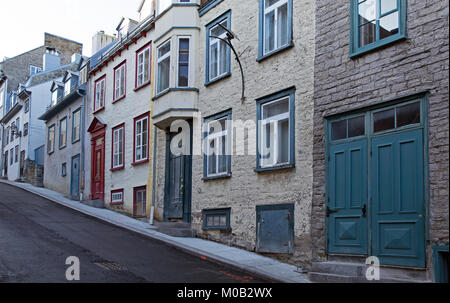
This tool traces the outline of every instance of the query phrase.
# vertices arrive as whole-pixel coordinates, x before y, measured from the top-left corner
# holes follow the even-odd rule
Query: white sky
[[[93,34],[100,30],[104,30],[108,34],[113,34],[122,16],[137,20],[137,8],[142,0],[0,0],[0,62],[5,57],[13,57],[44,44],[44,33],[46,32],[83,43],[83,55],[90,56],[91,52]]]

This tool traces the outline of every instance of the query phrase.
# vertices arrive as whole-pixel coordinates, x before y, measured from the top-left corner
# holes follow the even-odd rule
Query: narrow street
[[[86,283],[97,282],[105,283],[110,282],[126,283],[130,282],[183,283],[215,283],[266,282],[250,275],[203,260],[158,242],[102,222],[17,188],[0,183],[0,282],[37,282],[41,283],[66,282],[66,271],[69,266],[65,264],[67,258],[71,256],[78,257],[80,261],[81,277],[80,282]]]

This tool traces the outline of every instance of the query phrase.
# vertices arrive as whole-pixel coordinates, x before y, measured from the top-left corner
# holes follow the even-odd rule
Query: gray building
[[[43,183],[45,187],[62,193],[75,200],[79,200],[88,199],[88,194],[84,189],[84,183],[85,167],[84,163],[86,143],[85,145],[86,131],[85,127],[86,115],[86,101],[87,63],[87,59],[82,58],[77,62],[77,66],[73,71],[67,70],[60,81],[53,81],[50,88],[51,96],[47,101],[48,106],[46,110],[38,119],[45,121],[46,126],[44,154],[44,178]]]
[[[314,260],[312,278],[318,281],[354,281],[357,270],[369,256],[376,256],[382,264],[381,278],[394,278],[442,281],[448,280],[449,204],[449,114],[448,110],[449,76],[449,1],[405,1],[355,1],[317,1],[314,112],[314,181],[312,211],[312,239]]]
[[[71,40],[47,33],[45,33],[43,45],[27,52],[5,60],[0,63],[0,119],[4,118],[7,114],[11,115],[15,105],[22,106],[19,98],[17,98],[17,93],[20,88],[20,84],[26,84],[27,81],[34,81],[33,86],[41,78],[35,77],[41,73],[49,71],[59,66],[70,64],[72,60],[72,54],[82,54],[82,44]],[[8,166],[5,166],[6,161],[5,157],[6,147],[5,149],[6,138],[11,138],[11,129],[6,124],[11,121],[7,120],[0,124],[0,137],[1,157],[0,166],[1,176],[5,176]],[[57,58],[48,54],[49,50],[58,52]]]

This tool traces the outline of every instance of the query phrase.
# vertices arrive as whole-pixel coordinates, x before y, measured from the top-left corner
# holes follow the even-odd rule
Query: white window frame
[[[225,171],[221,172],[219,170],[220,158],[219,156],[229,156],[230,140],[230,127],[229,122],[228,115],[216,119],[208,122],[207,127],[208,134],[206,138],[206,173],[207,177],[215,177],[225,175],[228,173],[228,163],[226,163]],[[215,173],[210,173],[209,166],[209,161],[212,154],[210,145],[211,141],[214,141],[214,152],[216,159],[216,169]],[[220,120],[225,120],[225,128],[220,132],[215,132],[214,134],[210,134],[210,124],[220,125]],[[221,141],[222,137],[225,137],[225,155],[222,155],[222,145]]]
[[[134,156],[134,161],[136,162],[140,162],[148,160],[148,144],[149,120],[148,116],[147,116],[134,121],[136,122],[134,128],[135,126]],[[143,143],[144,134],[143,127],[143,121],[146,121],[147,129],[145,134],[145,138],[147,138],[147,144],[145,145]],[[144,146],[146,146],[147,151],[144,156],[142,153],[142,150]],[[138,128],[138,124],[141,124],[141,132],[137,134]],[[140,150],[140,156],[138,159],[138,150]],[[138,143],[140,140],[141,144],[139,146]]]
[[[178,36],[178,45],[177,64],[177,87],[189,87],[190,83],[190,78],[191,58],[191,37],[189,36]],[[188,66],[187,72],[187,76],[188,82],[186,86],[182,86],[179,84],[180,68],[180,44],[181,46],[180,40],[183,39],[187,39],[189,44],[188,49],[188,55],[187,68]]]
[[[289,41],[285,42],[287,43],[283,45],[277,45],[278,41],[278,9],[282,6],[286,4],[288,12],[287,13],[287,18],[289,18],[289,0],[280,0],[276,3],[268,7],[266,7],[266,0],[263,0],[264,4],[264,17],[262,21],[264,25],[263,28],[263,54],[265,55],[273,52],[289,44]],[[266,16],[273,11],[274,11],[274,48],[275,49],[266,51],[266,33],[267,29],[266,22]],[[288,23],[289,25],[289,20]],[[289,39],[289,34],[288,37]]]
[[[150,81],[151,66],[150,61],[151,63],[151,45],[149,45],[143,49],[136,54],[136,88],[138,88],[147,83]],[[148,52],[149,56],[147,62],[145,62],[145,53]],[[148,72],[148,77],[149,78],[145,79],[145,73],[146,69]],[[141,72],[140,74],[139,72],[139,68],[142,67]],[[142,62],[140,61],[140,57],[142,54]]]
[[[123,145],[124,139],[125,128],[124,126],[120,126],[119,128],[113,130],[113,135],[112,142],[113,147],[112,156],[113,156],[112,163],[112,167],[113,169],[118,168],[120,168],[124,166],[124,149],[123,151],[124,143]],[[115,162],[116,156],[118,160],[116,164]],[[119,151],[122,146],[122,152]]]
[[[36,67],[38,66],[30,65],[30,76],[32,76],[41,72],[42,72],[42,68]]]
[[[228,67],[227,69],[226,67],[224,72],[220,74],[220,66],[221,60],[220,56],[222,48],[223,47],[225,47],[225,61],[229,60],[228,59],[228,48],[229,46],[223,41],[219,39],[211,37],[211,32],[217,27],[219,27],[219,24],[226,23],[225,29],[226,27],[227,29],[228,20],[229,22],[228,17],[227,17],[213,26],[209,29],[209,35],[210,39],[209,44],[209,58],[208,67],[207,67],[209,71],[209,80],[210,82],[228,73]],[[217,71],[217,75],[214,77],[211,76],[211,72],[212,52],[212,47],[214,44],[218,44],[217,53],[217,63],[216,61],[217,67],[216,65]],[[227,36],[227,32],[225,31],[222,35],[218,36],[218,37],[226,40]],[[227,68],[230,62],[226,62]]]
[[[73,122],[72,123],[72,141],[73,143],[79,141],[81,137],[81,109],[78,109],[74,111],[72,115]],[[75,117],[78,116],[78,125],[75,121]],[[75,134],[78,134],[77,138],[76,136],[75,138]],[[78,131],[75,131],[76,130]]]
[[[290,130],[292,122],[290,118],[290,102],[293,102],[289,96],[286,96],[279,99],[268,102],[261,105],[261,128],[259,144],[260,144],[260,151],[262,152],[267,150],[266,129],[266,125],[271,123],[270,132],[273,128],[274,140],[274,146],[270,146],[270,152],[273,152],[273,156],[271,155],[272,160],[273,159],[272,163],[264,165],[267,161],[261,153],[260,160],[259,158],[261,168],[267,168],[289,164],[291,155],[289,150],[291,145]],[[279,149],[279,138],[281,137],[279,124],[288,119],[288,158],[287,162],[277,163],[278,156],[280,152]],[[283,101],[288,100],[288,111],[266,119],[264,119],[264,108],[269,105],[279,102]]]
[[[70,95],[71,89],[71,78],[69,78],[64,84],[64,94],[66,97],[69,93]]]
[[[48,129],[47,134],[48,132],[47,145],[47,153],[53,153],[55,149],[56,128],[55,124],[53,124],[53,125],[52,124]],[[52,136],[49,135],[52,133],[52,135]],[[51,133],[51,129],[52,131]]]
[[[94,104],[94,111],[96,111],[104,107],[105,105],[105,95],[106,81],[106,77],[105,77],[95,82],[95,94],[94,99],[95,97]]]
[[[63,117],[65,118],[60,119],[59,124],[59,149],[61,149],[67,146],[67,124],[68,120],[67,117]],[[61,144],[63,133],[64,135],[64,143],[63,145]],[[65,127],[64,133],[62,130],[63,122],[64,124],[64,129]]]
[[[127,62],[123,63],[114,70],[114,101],[118,100],[126,95],[126,63]],[[122,86],[121,78],[123,74],[123,87]],[[123,88],[123,90],[123,94],[120,94],[120,93]]]
[[[158,94],[170,88],[170,74],[171,58],[172,44],[170,38],[169,40],[160,45],[157,49],[157,61],[156,80],[156,84],[155,88],[156,90],[156,94]],[[168,87],[163,89],[160,92],[159,89],[158,91],[160,82],[159,75],[160,64],[167,59],[168,57],[169,63],[169,80]],[[169,51],[165,54],[163,56],[159,57],[159,50],[165,46],[167,46],[165,45],[169,44]]]
[[[58,101],[58,89],[56,89],[56,90],[52,92],[52,106],[56,105]]]
[[[113,192],[111,194],[111,203],[123,203],[124,201],[123,199],[124,195],[124,191],[122,190]],[[117,199],[117,196],[116,197],[116,199],[113,198],[115,198],[114,195],[119,195],[120,195],[120,199]]]

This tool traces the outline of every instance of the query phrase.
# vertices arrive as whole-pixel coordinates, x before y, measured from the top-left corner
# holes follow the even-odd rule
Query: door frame
[[[190,131],[190,155],[184,155],[184,185],[185,191],[183,199],[183,216],[182,220],[186,223],[191,223],[191,208],[192,186],[192,171],[193,133],[193,119],[188,120]],[[168,221],[169,200],[168,202],[169,194],[169,176],[170,142],[170,128],[166,128],[166,141],[165,164],[165,174],[164,197],[164,202],[163,221],[166,222]]]
[[[106,170],[105,161],[106,153],[105,149],[106,131],[106,123],[103,123],[98,117],[94,117],[94,118],[89,127],[87,132],[91,133],[91,182],[90,187],[91,191],[89,197],[93,200],[94,190],[94,183],[93,181],[95,176],[94,175],[93,162],[95,158],[95,149],[96,145],[95,143],[97,139],[103,138],[103,143],[102,145],[103,153],[101,161],[103,162],[103,166],[104,168],[102,173],[103,177],[103,196],[101,200],[105,200],[105,168]]]
[[[79,199],[80,189],[80,175],[81,171],[80,167],[81,163],[81,158],[79,153],[71,158],[71,170],[70,185],[70,189],[71,197]],[[73,176],[74,172],[73,167],[74,159],[77,159],[75,158],[79,158],[78,173],[78,195],[76,196],[72,195],[73,191]]]
[[[325,168],[325,180],[326,178],[324,209],[329,205],[330,179],[329,180],[330,168],[330,146],[334,144],[340,144],[366,138],[368,143],[367,147],[368,159],[371,159],[372,143],[372,138],[392,134],[399,133],[410,130],[419,129],[423,129],[423,160],[424,206],[423,204],[425,219],[424,230],[425,244],[424,242],[425,256],[425,267],[428,267],[428,249],[430,237],[430,204],[429,151],[429,134],[428,117],[429,91],[424,91],[376,103],[369,106],[364,106],[348,111],[344,111],[324,116]],[[379,110],[385,110],[400,105],[417,102],[418,100],[421,105],[421,122],[417,125],[407,126],[381,132],[374,134],[372,127],[372,117],[373,113]],[[365,114],[365,124],[366,130],[365,135],[353,138],[331,142],[331,123],[356,116],[360,116]],[[372,205],[369,200],[373,193],[369,185],[368,187],[368,205],[367,214],[368,234],[367,239],[368,243],[368,256],[372,256]],[[325,248],[327,256],[340,254],[329,254],[329,221],[324,210],[325,226]],[[368,185],[372,184],[371,175],[371,165],[368,165],[367,171],[368,175]],[[349,255],[347,256],[362,257],[355,255]]]

